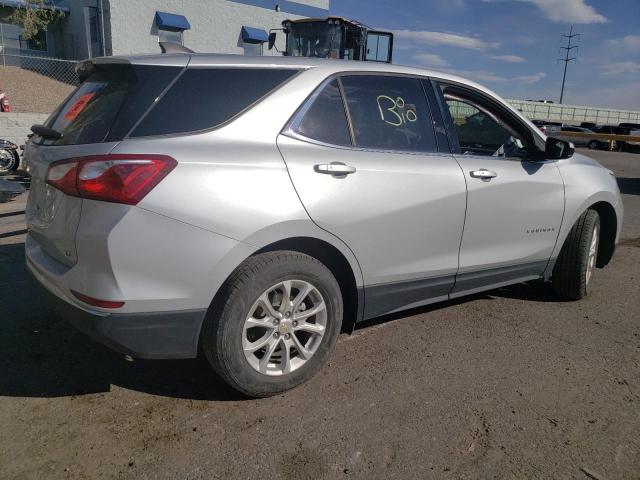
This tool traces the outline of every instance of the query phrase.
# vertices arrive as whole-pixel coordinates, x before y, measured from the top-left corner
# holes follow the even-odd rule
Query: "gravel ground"
[[[8,95],[12,112],[45,113],[51,113],[71,92],[75,87],[71,85],[54,80],[50,78],[31,71],[9,66],[4,67],[0,66],[0,91],[4,91]]]
[[[23,263],[22,217],[6,216],[6,211],[22,211],[24,196],[0,207],[0,313],[0,477],[4,479],[58,478],[187,479],[235,478],[332,479],[422,478],[437,479],[515,478],[640,479],[640,155],[590,152],[626,180],[624,238],[610,266],[597,272],[594,294],[580,302],[560,302],[545,284],[523,284],[382,319],[340,339],[330,364],[311,382],[287,394],[264,400],[243,400],[225,386],[199,361],[128,362],[76,332],[43,304],[27,276]]]

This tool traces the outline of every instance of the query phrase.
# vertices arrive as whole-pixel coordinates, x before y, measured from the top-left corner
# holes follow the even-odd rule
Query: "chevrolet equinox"
[[[614,174],[590,158],[576,153],[570,142],[545,137],[529,120],[486,88],[453,75],[387,64],[284,57],[249,57],[178,53],[161,55],[100,58],[82,62],[78,71],[83,82],[42,125],[35,125],[24,155],[33,179],[27,209],[26,261],[30,272],[53,296],[64,317],[90,336],[120,352],[138,358],[192,358],[202,353],[217,373],[234,388],[249,396],[264,397],[288,390],[310,378],[324,365],[341,331],[350,331],[355,323],[402,310],[530,280],[550,281],[559,296],[579,300],[592,290],[594,271],[610,262],[620,233],[623,209]]]

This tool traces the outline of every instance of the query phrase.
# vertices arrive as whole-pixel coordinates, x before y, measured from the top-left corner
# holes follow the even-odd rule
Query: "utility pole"
[[[578,48],[578,45],[572,45],[572,39],[581,35],[579,34],[573,34],[572,26],[571,24],[569,35],[561,35],[561,37],[567,39],[567,46],[563,46],[559,49],[565,50],[565,58],[558,59],[559,61],[564,62],[564,70],[559,103],[562,104],[563,100],[564,90],[568,63],[577,59],[578,56],[570,57],[572,50]]]

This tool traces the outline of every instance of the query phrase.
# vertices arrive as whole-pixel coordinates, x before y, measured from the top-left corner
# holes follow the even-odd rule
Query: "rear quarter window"
[[[337,80],[334,79],[326,85],[313,100],[298,125],[294,127],[294,131],[302,136],[329,144],[343,146],[351,146],[351,141],[345,109]]]
[[[186,70],[137,127],[131,136],[136,137],[194,132],[214,128],[232,119],[293,76],[298,70],[291,69],[237,68],[194,68]]]

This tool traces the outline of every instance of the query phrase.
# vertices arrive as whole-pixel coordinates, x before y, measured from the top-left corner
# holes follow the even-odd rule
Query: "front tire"
[[[593,149],[595,150],[599,149],[599,142],[595,140],[593,140],[588,143],[588,147],[589,149]]]
[[[582,299],[590,293],[596,264],[600,235],[600,219],[597,211],[589,209],[581,215],[572,228],[561,250],[553,270],[552,280],[554,291],[560,296],[568,299],[577,300]]]
[[[253,256],[237,268],[218,293],[205,320],[201,340],[203,351],[211,366],[230,386],[250,397],[268,397],[293,388],[308,380],[321,369],[332,351],[340,331],[343,313],[343,303],[340,288],[331,271],[315,258],[301,253],[289,251],[274,251]]]

